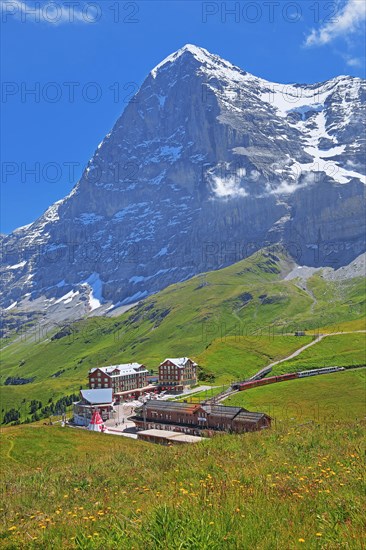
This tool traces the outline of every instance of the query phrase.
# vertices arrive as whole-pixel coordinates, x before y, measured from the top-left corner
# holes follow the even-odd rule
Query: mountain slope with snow
[[[2,238],[2,268],[3,288],[1,305],[12,312],[34,310],[43,314],[62,305],[62,317],[80,317],[92,311],[106,312],[111,306],[132,303],[172,283],[186,279],[194,274],[231,264],[271,243],[284,242],[297,263],[302,265],[339,267],[350,262],[364,251],[365,209],[365,82],[360,79],[344,76],[314,85],[281,85],[258,78],[197,46],[187,45],[163,61],[151,71],[110,132],[98,147],[76,186],[66,198],[54,204],[35,222]]]

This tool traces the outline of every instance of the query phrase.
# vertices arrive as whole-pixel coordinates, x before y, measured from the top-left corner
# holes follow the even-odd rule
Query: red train
[[[237,389],[240,391],[255,387],[288,380],[295,379],[299,377],[299,373],[289,373],[285,374],[276,376],[268,377],[262,379],[245,382],[240,383],[236,385],[235,389]]]
[[[260,379],[243,382],[240,382],[233,384],[232,389],[241,391],[255,387],[283,381],[323,374],[330,374],[339,371],[343,371],[346,369],[343,367],[333,366],[331,367],[327,367],[316,369],[307,370],[294,373],[289,373],[276,376],[266,377]]]

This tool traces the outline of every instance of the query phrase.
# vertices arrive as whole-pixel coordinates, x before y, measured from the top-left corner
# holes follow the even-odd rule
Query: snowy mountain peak
[[[168,64],[172,64],[182,56],[187,53],[192,54],[195,58],[199,60],[199,59],[204,61],[209,54],[208,51],[198,47],[191,44],[186,44],[186,45],[169,55],[165,58],[157,65],[152,70],[150,74],[155,78],[156,78],[158,71],[164,67],[165,69]]]
[[[0,304],[14,315],[16,311],[43,311],[50,308],[80,317],[86,312],[105,310],[112,304],[128,304],[177,281],[239,260],[254,251],[248,243],[259,249],[271,242],[291,243],[299,255],[296,259],[308,266],[343,266],[364,251],[364,220],[365,144],[364,139],[366,90],[364,80],[343,76],[317,84],[278,84],[256,77],[201,47],[187,43],[156,66],[95,152],[78,183],[66,198],[54,204],[34,223],[3,237],[3,293]]]
[[[211,67],[217,65],[222,66],[242,72],[241,70],[219,56],[211,53],[204,48],[191,44],[186,44],[181,48],[168,56],[153,69],[150,73],[155,79],[160,69],[165,69],[172,64],[187,54],[188,54],[201,64]]]
[[[176,52],[180,55],[185,52],[188,52],[198,58],[201,57],[201,60],[203,56],[209,57],[213,55],[206,49],[192,44],[187,43],[189,44],[186,44],[180,49]]]

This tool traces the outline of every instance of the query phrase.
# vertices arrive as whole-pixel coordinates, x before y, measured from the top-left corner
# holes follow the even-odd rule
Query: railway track
[[[293,358],[299,355],[303,351],[308,348],[320,342],[324,338],[331,336],[338,335],[358,333],[366,333],[366,330],[357,330],[359,331],[340,332],[320,334],[310,343],[303,346],[285,358],[271,363],[270,365],[261,369],[255,374],[251,377],[245,380],[239,382],[233,383],[231,387],[215,396],[205,401],[204,403],[209,404],[216,404],[221,402],[239,391],[239,385],[258,380],[260,380],[272,371],[272,367],[280,363],[284,362]],[[290,375],[296,374],[298,373],[290,373]],[[232,387],[235,383],[236,388]],[[293,377],[297,380],[299,378]]]

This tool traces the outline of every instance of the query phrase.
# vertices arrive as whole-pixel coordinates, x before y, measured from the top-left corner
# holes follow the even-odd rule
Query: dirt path
[[[11,455],[12,451],[14,447],[14,441],[13,436],[9,436],[11,437],[6,437],[6,441],[9,443],[9,447],[7,451],[6,452],[6,457],[16,462],[15,458],[12,456]]]
[[[306,349],[318,343],[322,340],[327,337],[338,335],[350,334],[361,333],[366,333],[366,330],[357,330],[359,331],[337,332],[324,334],[320,334],[311,342],[299,348],[294,352],[288,356],[284,358],[274,362],[261,369],[257,374],[263,370],[268,368],[272,369],[272,367],[278,364],[289,360],[297,356],[301,353]],[[221,394],[218,396],[216,396],[216,402],[220,402],[225,400],[228,397],[240,390],[228,389],[226,393]]]
[[[284,358],[274,362],[267,366],[266,368],[272,367],[278,364],[289,360],[297,356],[301,353],[306,349],[316,344],[322,340],[327,337],[338,335],[350,334],[359,333],[365,333],[366,330],[358,330],[360,331],[338,332],[323,334],[319,334],[313,341],[308,344],[301,347],[294,352],[290,355]]]
[[[314,294],[308,287],[306,283],[303,279],[302,284],[303,285],[294,283],[296,284],[294,285],[301,290],[307,293],[307,295],[311,298],[312,302],[310,309],[310,311],[313,315],[314,312],[314,309],[318,302]]]

